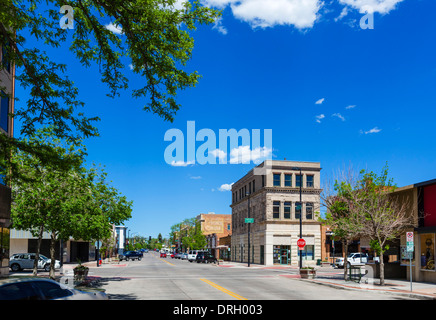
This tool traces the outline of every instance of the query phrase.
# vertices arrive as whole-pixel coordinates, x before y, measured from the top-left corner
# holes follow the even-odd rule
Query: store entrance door
[[[286,249],[281,249],[280,254],[281,257],[280,262],[281,265],[288,265],[290,262],[290,250]]]

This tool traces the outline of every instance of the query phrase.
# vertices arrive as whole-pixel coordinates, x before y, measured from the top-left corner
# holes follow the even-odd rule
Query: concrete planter
[[[299,272],[301,278],[304,279],[314,279],[316,276],[316,270],[314,269],[300,269]]]
[[[74,273],[74,280],[80,282],[85,280],[88,274],[89,269],[73,269]]]

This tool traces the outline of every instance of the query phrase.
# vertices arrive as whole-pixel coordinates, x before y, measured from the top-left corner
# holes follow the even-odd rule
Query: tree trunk
[[[345,255],[344,260],[344,280],[348,279],[347,278],[348,264],[347,256],[348,258],[348,240],[344,240]]]
[[[51,235],[50,248],[50,256],[51,260],[50,269],[49,275],[50,279],[55,279],[55,253],[56,235],[54,231],[53,231]]]
[[[380,285],[383,286],[385,285],[384,268],[383,254],[380,254]]]
[[[36,250],[34,263],[33,268],[33,276],[37,276],[38,264],[40,252],[40,250],[42,239],[44,227],[45,226],[41,225],[38,237],[37,247]]]

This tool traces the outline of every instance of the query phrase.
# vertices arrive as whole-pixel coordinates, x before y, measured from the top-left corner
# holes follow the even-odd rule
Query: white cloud
[[[199,180],[197,179],[202,179],[202,177],[200,176],[190,176],[190,179]]]
[[[254,28],[258,27],[262,28],[271,27],[278,25],[292,25],[299,29],[312,28],[318,17],[318,13],[323,4],[322,0],[234,0],[203,0],[204,5],[223,9],[229,5],[235,17],[250,24]]]
[[[382,130],[377,127],[375,127],[373,128],[368,131],[363,132],[366,134],[378,133]]]
[[[195,161],[190,161],[186,162],[182,161],[172,161],[171,164],[171,166],[180,167],[185,167],[190,165],[194,165],[195,163]]]
[[[213,156],[219,159],[223,159],[227,157],[226,156],[227,154],[223,151],[219,149],[215,149],[215,150],[209,152],[213,155]]]
[[[258,163],[272,155],[272,149],[265,147],[258,147],[253,150],[251,150],[249,146],[240,146],[231,150],[230,155],[230,164],[238,164],[243,163],[247,164],[251,162]]]
[[[342,120],[343,121],[345,121],[345,118],[339,113],[335,113],[331,115],[334,117],[336,117]]]
[[[321,115],[317,115],[316,118],[316,122],[321,123],[321,120],[325,118],[325,115],[323,114],[319,114]]]
[[[318,105],[323,103],[325,100],[325,98],[322,98],[318,100],[314,103],[317,104],[318,104]]]
[[[349,110],[347,109],[352,109],[356,107],[356,105],[350,105],[345,108],[346,109]]]
[[[114,33],[119,35],[123,34],[122,28],[120,26],[116,25],[111,22],[107,25],[105,25],[105,28]]]
[[[386,14],[395,9],[397,4],[404,0],[339,0],[339,2],[346,5],[358,10],[362,13],[368,12],[369,8],[373,12],[377,12],[382,14]]]
[[[231,191],[231,190],[233,183],[229,184],[222,184],[219,188],[218,190],[223,192],[226,191]]]
[[[227,29],[223,26],[222,21],[222,16],[215,21],[215,22],[212,28],[213,29],[217,30],[220,33],[224,35],[226,35],[228,33]]]
[[[336,22],[342,19],[346,16],[348,15],[348,8],[346,7],[345,6],[341,12],[341,13],[338,17],[334,19],[335,21]]]

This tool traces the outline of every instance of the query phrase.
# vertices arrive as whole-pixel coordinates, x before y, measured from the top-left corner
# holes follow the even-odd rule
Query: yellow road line
[[[166,263],[174,266],[175,265],[163,259],[157,258],[158,259],[164,262],[166,262]]]
[[[239,295],[224,288],[206,279],[202,278],[200,280],[204,281],[203,282],[207,283],[213,287],[237,299],[238,300],[249,300]]]

